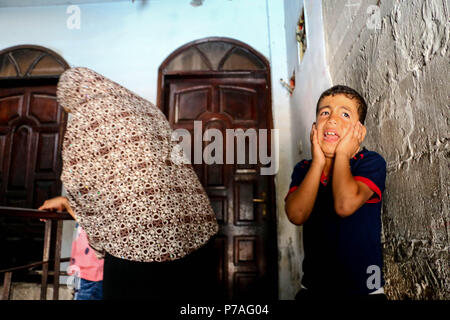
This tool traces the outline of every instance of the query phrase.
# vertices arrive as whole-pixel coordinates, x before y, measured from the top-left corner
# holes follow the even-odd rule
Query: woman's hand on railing
[[[39,210],[58,211],[63,212],[61,211],[66,211],[76,220],[75,214],[74,213],[69,203],[67,198],[62,196],[58,196],[47,200],[37,209]],[[40,221],[45,221],[45,219],[40,219]]]

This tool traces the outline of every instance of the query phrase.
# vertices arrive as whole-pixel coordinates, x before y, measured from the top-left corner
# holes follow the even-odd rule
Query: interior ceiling
[[[21,7],[40,6],[63,5],[72,5],[92,3],[96,3],[119,2],[128,2],[132,3],[132,0],[0,0],[0,7]],[[141,2],[147,0],[134,0],[134,2]]]

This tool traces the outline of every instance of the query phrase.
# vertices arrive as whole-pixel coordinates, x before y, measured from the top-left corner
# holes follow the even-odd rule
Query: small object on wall
[[[197,7],[202,5],[204,1],[205,0],[192,0],[190,3],[192,6]]]
[[[304,9],[303,7],[302,12],[297,24],[296,37],[298,44],[299,58],[301,63],[302,60],[307,47],[306,30],[304,14]]]
[[[285,81],[282,79],[280,79],[280,82],[289,92],[291,96],[295,88],[295,72],[294,70],[293,74],[290,79],[289,84]]]
[[[291,87],[286,81],[284,81],[281,77],[280,82],[284,88],[285,87],[288,90],[291,95],[292,93],[294,89],[295,88]]]
[[[295,71],[293,71],[293,73],[290,79],[290,83],[289,81],[291,88],[295,89]]]

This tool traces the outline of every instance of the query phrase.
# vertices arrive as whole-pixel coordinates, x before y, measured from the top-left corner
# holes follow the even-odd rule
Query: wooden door
[[[208,194],[219,223],[220,229],[215,241],[217,260],[217,280],[224,297],[231,299],[238,298],[254,298],[277,299],[277,245],[273,182],[273,176],[260,176],[259,164],[250,164],[248,155],[250,139],[246,138],[246,164],[237,164],[237,140],[233,142],[235,159],[232,164],[226,164],[227,142],[226,129],[271,129],[269,88],[265,73],[251,73],[165,75],[162,108],[174,129],[183,128],[188,130],[191,134],[193,149],[195,141],[194,121],[201,121],[203,134],[207,129],[214,128],[222,132],[223,140],[223,164],[195,164],[193,155],[191,161],[198,176]],[[203,149],[210,143],[203,141]]]
[[[12,81],[2,81],[0,89],[0,205],[5,206],[27,208],[37,208],[47,199],[61,194],[61,182],[59,178],[62,164],[61,157],[61,144],[67,116],[56,100],[56,87],[57,79],[28,81],[24,80]],[[20,265],[41,260],[42,256],[43,236],[44,224],[38,220],[25,220],[17,218],[10,218],[0,223],[0,233],[2,249],[2,266]]]

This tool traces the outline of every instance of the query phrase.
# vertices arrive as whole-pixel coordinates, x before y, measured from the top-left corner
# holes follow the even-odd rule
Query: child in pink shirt
[[[104,259],[98,259],[94,251],[89,245],[86,233],[77,222],[75,237],[72,246],[71,261],[68,270],[68,274],[76,278],[75,285],[75,300],[103,300],[103,277]],[[37,210],[66,211],[77,221],[77,218],[71,208],[67,206],[67,198],[60,196],[45,201]]]
[[[75,239],[72,244],[71,262],[69,268],[69,274],[74,275],[78,278],[76,282],[75,295],[74,300],[102,300],[102,294],[103,271],[104,259],[98,259],[93,250],[89,245],[86,233],[77,223]]]

